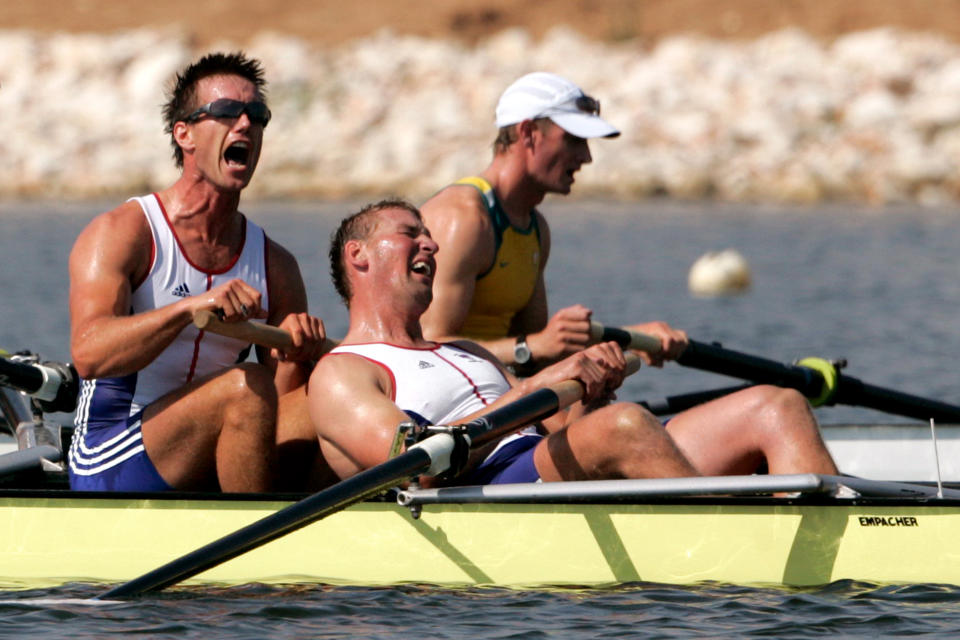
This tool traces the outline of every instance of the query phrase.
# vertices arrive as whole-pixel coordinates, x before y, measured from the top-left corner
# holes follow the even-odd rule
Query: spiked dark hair
[[[343,253],[346,243],[352,240],[366,240],[376,228],[378,222],[376,214],[387,209],[402,209],[414,214],[418,221],[422,222],[421,214],[417,208],[402,198],[388,198],[378,202],[364,206],[361,210],[343,219],[338,227],[331,235],[329,254],[331,276],[336,290],[349,309],[352,292],[346,273]]]
[[[254,84],[261,97],[265,98],[265,89],[266,83],[261,63],[257,59],[249,58],[242,52],[216,53],[207,54],[178,73],[163,109],[165,132],[170,135],[174,159],[178,168],[183,166],[183,153],[173,136],[173,128],[176,122],[181,121],[200,106],[197,102],[197,87],[200,80],[207,77],[219,75],[234,75],[242,77]]]

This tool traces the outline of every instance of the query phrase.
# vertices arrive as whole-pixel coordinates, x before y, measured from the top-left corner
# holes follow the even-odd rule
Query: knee
[[[764,385],[753,388],[754,393],[751,404],[751,410],[757,423],[764,426],[766,430],[782,434],[790,432],[804,432],[816,430],[816,422],[809,404],[806,398],[796,390],[768,385]]]
[[[740,397],[742,409],[751,413],[768,413],[782,415],[789,415],[799,413],[809,413],[809,405],[807,399],[796,390],[770,385],[758,385],[741,392]]]
[[[652,437],[664,437],[665,432],[660,422],[648,411],[639,405],[631,403],[617,403],[606,408],[609,414],[603,423],[610,432],[603,434],[611,442],[625,442],[643,440],[647,440]]]
[[[236,365],[227,370],[221,378],[221,388],[219,392],[224,401],[249,405],[262,406],[275,412],[278,404],[278,395],[270,369],[262,365],[248,362]]]

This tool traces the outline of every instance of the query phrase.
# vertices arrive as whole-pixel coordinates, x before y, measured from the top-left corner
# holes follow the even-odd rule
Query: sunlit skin
[[[403,209],[389,209],[379,213],[377,225],[365,241],[347,241],[344,251],[347,260],[352,262],[362,278],[376,282],[383,282],[386,286],[355,289],[355,296],[360,300],[360,304],[385,304],[386,299],[395,298],[396,302],[390,301],[387,305],[398,309],[409,308],[409,313],[399,313],[390,319],[399,319],[405,333],[420,337],[418,318],[432,301],[433,276],[436,270],[435,256],[439,248],[424,225],[411,213]],[[378,327],[377,331],[385,331],[385,327]]]
[[[179,122],[174,125],[174,135],[184,152],[184,168],[183,177],[225,192],[235,192],[238,199],[240,191],[248,185],[257,167],[262,146],[264,126],[252,123],[246,112],[235,118],[216,118],[206,115],[191,123]],[[244,102],[262,99],[254,84],[243,77],[232,75],[218,75],[201,79],[198,84],[197,107],[224,97]],[[232,162],[227,159],[227,150],[238,143],[247,145],[247,158],[239,162]]]
[[[238,277],[166,305],[130,313],[133,290],[146,279],[152,264],[154,237],[138,202],[130,200],[94,219],[78,237],[70,256],[71,351],[76,368],[85,379],[123,376],[142,370],[163,353],[192,321],[195,311],[219,311],[227,323],[259,318],[290,332],[293,347],[269,350],[258,347],[259,364],[243,363],[195,380],[154,400],[144,409],[142,427],[144,447],[153,465],[169,486],[179,489],[221,489],[225,491],[263,491],[273,488],[278,448],[294,438],[287,431],[306,421],[304,385],[313,361],[320,356],[325,334],[321,319],[308,315],[306,292],[296,259],[285,248],[267,238],[265,261],[269,306],[259,290]],[[244,113],[235,118],[204,115],[190,122],[177,121],[171,131],[183,154],[183,173],[174,184],[155,193],[184,258],[197,268],[213,274],[224,272],[237,259],[247,240],[244,216],[238,211],[242,190],[250,183],[259,159],[264,130]],[[202,78],[196,83],[193,108],[223,98],[246,102],[262,99],[254,83],[239,75],[223,74]]]
[[[575,180],[574,175],[585,164],[592,162],[588,141],[566,132],[561,128],[550,123],[537,127],[538,135],[534,135],[534,142],[539,148],[533,147],[528,154],[528,176],[544,194],[548,193],[569,194]]]

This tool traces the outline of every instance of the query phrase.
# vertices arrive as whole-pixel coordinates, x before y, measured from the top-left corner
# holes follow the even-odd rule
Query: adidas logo
[[[191,294],[189,289],[186,283],[183,283],[178,286],[172,291],[172,295],[179,297],[189,297]]]
[[[436,365],[434,365],[428,362],[421,360],[419,362],[419,368],[421,369],[432,368]]]

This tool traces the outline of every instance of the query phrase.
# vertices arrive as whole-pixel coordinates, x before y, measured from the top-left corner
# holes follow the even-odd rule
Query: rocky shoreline
[[[825,44],[800,31],[778,31],[754,40],[737,42],[678,36],[664,39],[650,49],[631,41],[613,44],[588,41],[568,29],[556,28],[538,41],[521,30],[507,30],[472,47],[453,42],[382,33],[332,49],[319,49],[293,37],[263,33],[244,48],[265,63],[273,114],[260,167],[249,192],[255,198],[337,198],[397,194],[420,200],[455,178],[486,166],[494,133],[492,113],[498,95],[515,77],[538,68],[568,75],[601,100],[604,116],[624,131],[619,139],[593,142],[594,163],[578,173],[576,193],[627,199],[655,196],[737,202],[801,203],[846,202],[943,206],[960,200],[960,46],[937,36],[887,29],[851,33]],[[165,86],[175,70],[197,55],[184,33],[164,30],[140,30],[104,35],[0,31],[0,108],[7,126],[0,147],[6,169],[0,173],[0,198],[92,198],[144,192],[167,185],[176,176],[159,115]],[[237,48],[226,42],[219,49]]]

